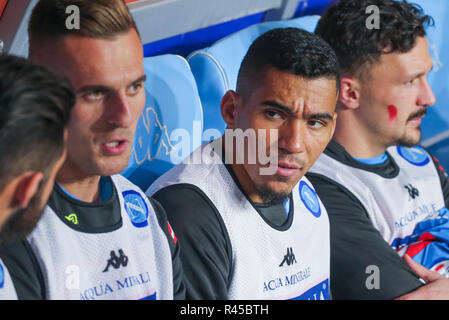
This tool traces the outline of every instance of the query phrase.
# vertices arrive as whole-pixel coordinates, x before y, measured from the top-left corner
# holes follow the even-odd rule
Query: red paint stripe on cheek
[[[389,115],[389,119],[390,121],[394,121],[397,117],[398,112],[397,107],[393,105],[389,105],[388,108]]]

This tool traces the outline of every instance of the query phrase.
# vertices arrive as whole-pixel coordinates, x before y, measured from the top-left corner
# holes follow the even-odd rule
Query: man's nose
[[[418,100],[417,104],[421,106],[433,106],[436,102],[436,98],[430,86],[430,85],[426,78],[421,85],[420,89],[420,93],[418,97]]]
[[[283,128],[280,128],[279,136],[279,147],[289,153],[302,153],[305,149],[304,143],[305,131],[305,126],[299,121],[291,121],[288,125]]]
[[[131,106],[129,99],[131,99],[124,93],[118,92],[112,95],[106,102],[107,103],[106,108],[105,116],[108,123],[113,125],[117,127],[127,127],[131,125],[133,121],[132,117]]]

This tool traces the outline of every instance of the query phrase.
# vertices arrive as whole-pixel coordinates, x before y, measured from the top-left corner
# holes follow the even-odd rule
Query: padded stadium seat
[[[449,27],[449,1],[437,0],[413,0],[412,3],[416,3],[422,7],[425,13],[432,16],[435,22],[435,27],[431,27],[427,29],[429,47],[433,60],[433,71],[429,74],[428,79],[436,97],[436,104],[432,107],[428,109],[428,113],[422,122],[423,140],[422,145],[428,148],[430,152],[438,158],[445,169],[449,172],[449,71],[449,42],[447,36],[447,31]]]
[[[144,68],[147,78],[145,83],[146,99],[146,104],[138,123],[129,164],[122,174],[145,191],[155,179],[179,162],[201,144],[201,138],[203,119],[202,108],[194,78],[187,62],[183,57],[168,54],[144,59]]]
[[[449,172],[449,138],[435,144],[428,148],[429,152],[435,157],[439,160],[439,164],[444,168],[446,172]]]
[[[188,56],[188,60],[197,83],[199,94],[203,105],[204,117],[204,130],[211,129],[216,129],[223,133],[225,129],[225,123],[221,117],[220,106],[221,99],[227,90],[236,88],[237,77],[241,62],[252,42],[260,35],[272,29],[290,27],[298,27],[313,32],[319,19],[319,16],[306,16],[290,20],[267,22],[251,26],[222,39],[211,46],[194,52]]]

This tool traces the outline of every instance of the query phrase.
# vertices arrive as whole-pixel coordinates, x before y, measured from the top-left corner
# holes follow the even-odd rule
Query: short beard
[[[420,133],[418,138],[416,138],[409,136],[406,135],[398,139],[396,145],[401,146],[403,146],[409,148],[413,147],[419,144],[421,140],[422,137],[421,128],[417,128],[417,131],[418,129]]]
[[[420,142],[421,138],[420,140],[419,138],[417,142],[416,139],[409,138],[405,137],[405,138],[400,139],[397,144],[399,146],[403,146],[409,148],[416,146]]]
[[[0,231],[0,245],[23,240],[33,231],[42,215],[45,205],[42,207],[42,196],[46,182],[42,181],[36,193],[30,201],[26,208],[17,210],[7,219]]]
[[[421,140],[422,136],[421,127],[416,128],[420,133],[418,138],[414,138],[406,135],[403,137],[399,138],[398,143],[397,141],[396,145],[407,147],[412,147],[418,145]],[[425,116],[427,113],[427,109],[423,109],[411,115],[410,116],[407,120],[407,122],[419,117]]]
[[[263,203],[272,203],[281,201],[291,193],[291,191],[287,191],[277,192],[274,191],[270,188],[264,185],[258,186],[256,185],[254,186],[256,194],[262,199]],[[294,163],[303,168],[305,165],[304,161],[303,161],[294,155],[289,155],[283,154],[279,156],[278,162],[282,161],[286,161],[292,163]],[[289,178],[282,176],[276,174],[276,180],[279,182],[288,182]]]
[[[286,191],[280,192],[274,192],[271,188],[264,186],[255,186],[255,190],[257,194],[262,200],[263,203],[269,203],[280,202],[290,194],[291,193]]]

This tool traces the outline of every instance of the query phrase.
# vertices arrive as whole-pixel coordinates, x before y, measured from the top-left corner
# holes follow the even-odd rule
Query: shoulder
[[[213,186],[220,185],[225,177],[228,174],[221,159],[221,155],[215,150],[216,148],[214,142],[206,143],[197,149],[188,157],[165,173],[153,182],[146,192],[147,195],[151,196],[160,190],[171,185],[178,184],[189,184],[209,188],[206,186]]]
[[[182,232],[183,230],[195,228],[196,229],[206,230],[209,228],[223,232],[224,224],[218,211],[214,204],[200,188],[195,185],[183,183],[167,186],[154,193],[153,198],[159,202],[166,211],[169,221],[176,225],[177,232]]]
[[[351,215],[351,214],[356,212],[366,217],[368,217],[366,210],[356,195],[355,195],[347,188],[338,182],[320,174],[314,173],[307,173],[307,177],[314,187],[318,195],[328,211],[329,216],[339,214]]]
[[[389,245],[373,225],[365,209],[356,196],[343,186],[327,177],[316,174],[308,175],[309,180],[313,183],[328,212],[330,223],[331,253],[331,286],[333,297],[337,299],[391,299],[412,291],[422,285],[417,277],[406,265],[395,251]],[[380,289],[369,289],[366,284],[370,277],[369,266],[374,266],[381,272],[380,279]]]
[[[186,295],[188,299],[212,299],[218,297],[225,298],[232,262],[232,249],[228,233],[221,217],[215,206],[202,190],[192,184],[174,184],[163,188],[156,192],[152,197],[165,209],[169,221],[179,241],[181,249],[181,258],[185,275]]]
[[[28,241],[24,240],[24,241],[17,242],[2,246],[0,249],[0,257],[8,270],[19,299],[29,300],[40,299],[45,299],[45,282],[37,259]]]
[[[110,177],[115,187],[120,190],[121,189],[130,189],[135,190],[140,192],[144,192],[139,187],[125,177],[120,174],[116,174],[111,176]]]

